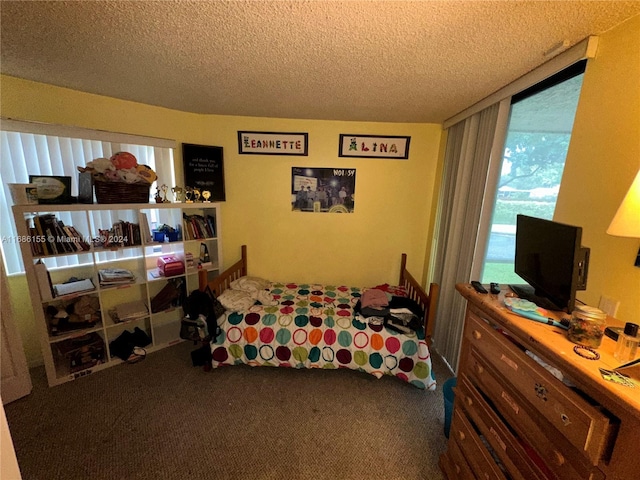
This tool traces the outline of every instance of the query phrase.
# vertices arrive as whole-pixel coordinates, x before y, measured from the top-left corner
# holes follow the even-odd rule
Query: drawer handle
[[[473,399],[471,397],[467,396],[465,397],[467,405],[472,406],[473,404]]]
[[[564,464],[565,462],[564,456],[558,451],[556,450],[554,450],[555,460],[558,466],[559,465],[560,466]]]
[[[465,436],[464,432],[460,431],[458,431],[458,435],[460,440],[462,441],[465,440],[466,436]]]
[[[536,396],[546,402],[548,400],[547,395],[547,390],[545,386],[539,383],[536,383],[534,388],[536,393]]]
[[[461,469],[459,465],[457,464],[454,465],[455,471],[458,475],[461,471]]]
[[[478,374],[482,374],[484,372],[484,368],[481,365],[477,364],[476,365],[476,371]]]
[[[477,340],[479,340],[482,336],[481,332],[477,331],[478,330],[473,330],[472,332],[472,336]]]

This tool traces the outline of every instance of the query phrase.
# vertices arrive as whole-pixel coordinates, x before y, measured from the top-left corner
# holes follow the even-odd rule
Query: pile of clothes
[[[407,297],[388,293],[381,289],[375,288],[371,288],[364,291],[361,298],[356,305],[354,310],[359,321],[373,325],[384,325],[393,330],[405,334],[417,331],[422,327],[422,321],[424,314],[420,306],[413,300]]]

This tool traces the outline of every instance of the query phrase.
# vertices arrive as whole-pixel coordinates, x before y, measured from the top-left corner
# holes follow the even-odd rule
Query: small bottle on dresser
[[[614,356],[618,361],[626,363],[635,359],[640,341],[640,337],[638,335],[638,331],[639,325],[629,322],[625,324],[624,331],[619,335]]]

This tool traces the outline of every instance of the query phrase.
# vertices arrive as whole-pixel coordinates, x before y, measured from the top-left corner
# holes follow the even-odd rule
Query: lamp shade
[[[606,233],[616,236],[640,238],[640,170],[639,170],[630,188],[617,211]]]

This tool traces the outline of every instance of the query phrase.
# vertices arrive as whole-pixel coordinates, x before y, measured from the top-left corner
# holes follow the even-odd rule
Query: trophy
[[[162,203],[169,203],[169,201],[167,198],[168,185],[164,184],[160,187],[160,189],[162,192]]]
[[[210,203],[209,199],[211,196],[211,192],[207,190],[205,190],[202,192],[202,196],[204,199],[204,203]]]
[[[183,201],[183,196],[184,192],[182,188],[178,186],[174,186],[171,190],[174,195],[175,201],[175,202],[180,203],[184,202]]]
[[[194,200],[195,202],[199,202],[200,201],[201,193],[199,189],[200,188],[195,187],[193,188]]]
[[[158,203],[163,203],[163,199],[161,195],[160,189],[158,188],[154,197],[155,202]]]
[[[193,188],[188,186],[186,187],[185,188],[185,193],[186,203],[193,203],[192,196],[193,198]]]

